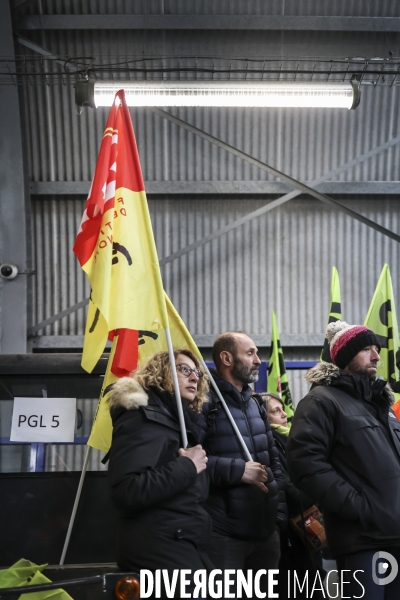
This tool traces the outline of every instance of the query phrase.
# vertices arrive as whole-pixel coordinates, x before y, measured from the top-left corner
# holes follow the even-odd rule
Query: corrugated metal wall
[[[333,265],[337,266],[341,278],[343,314],[351,322],[363,321],[383,264],[387,262],[391,267],[396,300],[400,299],[399,260],[398,243],[341,213],[328,208],[318,201],[304,198],[295,200],[177,259],[163,268],[164,286],[193,335],[211,335],[231,329],[242,329],[255,335],[270,332],[270,310],[277,311],[281,333],[318,333],[324,330],[328,311],[331,269]],[[87,297],[89,290],[71,250],[85,201],[35,198],[33,204],[34,239],[36,260],[34,321],[38,322]],[[164,199],[148,201],[160,259],[263,205],[264,200],[182,198],[178,200]],[[372,198],[368,196],[344,201],[354,210],[394,231],[400,231],[400,203],[393,197]],[[84,317],[74,314],[46,328],[46,335],[82,335],[84,331]]]
[[[360,106],[355,111],[314,109],[170,109],[176,116],[298,179],[309,181],[353,159],[398,135],[399,93],[396,88],[363,86]],[[26,87],[31,181],[89,181],[92,177],[108,113],[107,109],[87,109],[79,116],[76,112],[72,90],[58,86],[50,89],[47,99],[45,87]],[[273,177],[156,115],[148,109],[130,109],[139,150],[145,181],[224,181],[267,180]],[[341,174],[338,179],[342,181],[387,181],[399,179],[400,149],[398,145]]]
[[[88,448],[86,445],[49,445],[46,446],[46,462],[45,467],[46,471],[76,471],[82,469]],[[81,411],[82,415],[82,427],[75,434],[79,436],[89,436],[94,418],[97,405],[97,399],[77,399],[77,409]],[[88,466],[88,471],[100,471],[107,470],[107,465],[100,463],[105,453],[93,448],[90,451]]]
[[[309,14],[326,16],[333,15],[366,16],[366,13],[376,16],[399,16],[400,8],[394,0],[384,0],[380,2],[362,2],[358,0],[267,0],[204,0],[200,1],[196,0],[104,0],[100,1],[86,0],[56,0],[41,0],[43,12],[47,14],[126,14],[220,14],[243,15],[249,14],[260,15],[304,15]],[[38,11],[34,3],[31,9],[33,13]]]

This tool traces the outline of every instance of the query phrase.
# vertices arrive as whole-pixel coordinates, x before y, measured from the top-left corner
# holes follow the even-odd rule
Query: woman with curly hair
[[[178,380],[190,447],[183,449],[168,352],[159,352],[129,377],[122,378],[115,383],[109,399],[113,428],[113,434],[109,465],[109,478],[112,500],[118,512],[117,563],[122,570],[157,569],[202,569],[211,567],[205,550],[211,531],[211,520],[203,506],[208,494],[208,482],[206,474],[206,455],[200,444],[202,436],[201,413],[203,403],[207,401],[208,383],[197,357],[187,349],[178,349],[174,351]]]

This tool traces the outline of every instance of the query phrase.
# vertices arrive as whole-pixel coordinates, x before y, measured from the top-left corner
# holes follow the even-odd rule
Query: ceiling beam
[[[211,195],[255,195],[284,194],[292,190],[292,186],[280,181],[253,181],[146,181],[146,192],[149,197],[153,195],[184,195],[188,194]],[[357,195],[372,195],[376,196],[383,195],[400,195],[400,181],[336,181],[322,183],[314,187],[322,194]],[[79,181],[69,182],[57,181],[51,182],[39,181],[30,183],[30,195],[63,195],[68,196],[87,195],[90,188],[91,181]],[[304,182],[308,186],[312,186],[314,182]]]
[[[57,336],[44,335],[34,337],[32,341],[33,349],[38,350],[60,349],[65,348],[80,350],[83,348],[84,335]],[[317,347],[322,348],[324,339],[324,333],[312,333],[308,334],[280,334],[281,345],[286,348],[291,347]],[[196,345],[201,348],[212,347],[218,332],[214,335],[200,334],[192,335]],[[258,347],[270,347],[271,343],[271,333],[261,334],[249,334]],[[111,344],[107,342],[107,348],[111,348]]]
[[[25,47],[39,54],[56,62],[64,67],[68,61],[69,71],[75,71],[78,69],[72,62],[65,59],[61,59],[46,49],[33,42],[22,37],[18,35],[14,35],[14,39],[19,43]]]
[[[81,15],[52,15],[26,15],[18,25],[19,29],[32,30],[94,29],[139,30],[164,30],[168,29],[175,30],[258,30],[281,31],[286,30],[317,31],[386,32],[400,32],[400,17],[365,17],[331,16],[247,15],[142,15],[123,14]]]

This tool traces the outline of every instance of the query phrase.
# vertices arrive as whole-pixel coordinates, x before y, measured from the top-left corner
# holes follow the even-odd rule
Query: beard
[[[360,375],[366,376],[372,380],[376,379],[377,373],[375,369],[375,371],[370,371],[370,367],[374,366],[376,370],[377,365],[378,364],[372,363],[368,366],[363,366],[359,365],[357,361],[354,358],[347,367],[350,373]]]
[[[244,365],[238,358],[234,357],[234,362],[232,370],[232,375],[245,384],[253,383],[257,381],[259,377],[258,367],[249,368]]]

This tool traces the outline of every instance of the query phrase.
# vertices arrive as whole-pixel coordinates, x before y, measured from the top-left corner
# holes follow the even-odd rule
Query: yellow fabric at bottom
[[[47,566],[47,564],[37,565],[28,560],[21,559],[8,569],[0,570],[0,588],[20,587],[50,583],[52,581],[41,573]],[[68,593],[61,589],[53,589],[55,590],[41,591],[21,595],[18,600],[46,600],[51,598],[54,600],[73,600]]]

